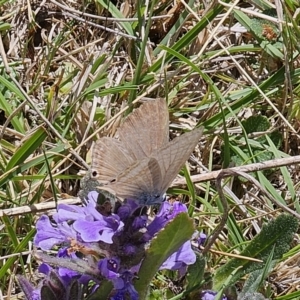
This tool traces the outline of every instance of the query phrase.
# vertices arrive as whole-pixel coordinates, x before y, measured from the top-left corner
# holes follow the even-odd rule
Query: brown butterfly
[[[156,100],[146,102],[136,109],[128,116],[120,127],[117,132],[117,138],[103,137],[95,143],[92,154],[91,178],[97,180],[104,185],[104,189],[113,191],[117,197],[134,199],[143,205],[150,205],[161,203],[164,199],[166,191],[195,147],[202,133],[202,129],[198,128],[169,141],[169,119],[168,108],[165,100],[160,98]]]

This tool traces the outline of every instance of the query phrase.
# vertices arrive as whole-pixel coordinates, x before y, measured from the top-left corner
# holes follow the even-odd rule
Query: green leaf
[[[276,147],[278,150],[282,144],[282,142],[283,138],[282,133],[281,133],[277,130],[275,131],[274,131],[267,135],[266,138],[269,136],[271,140]]]
[[[17,97],[24,101],[26,101],[26,99],[22,92],[19,90],[17,86],[16,86],[12,83],[2,76],[0,76],[0,83],[1,83],[9,90],[13,93],[14,93],[18,96]]]
[[[164,229],[160,231],[157,235],[152,241],[150,247],[146,250],[145,257],[143,261],[138,275],[139,277],[135,285],[136,289],[140,295],[140,299],[145,299],[151,281],[158,270],[168,257],[178,250],[183,244],[190,239],[194,231],[193,220],[189,218],[186,213],[181,213],[174,218],[171,222],[166,225]]]
[[[275,260],[272,260],[274,253],[274,246],[267,261],[264,268],[255,271],[250,274],[245,283],[242,291],[239,295],[240,298],[244,297],[248,294],[253,294],[258,291],[260,287],[264,284],[264,281],[272,270],[273,267],[275,266],[276,262]]]
[[[270,22],[263,19],[259,19],[255,18],[251,19],[244,13],[240,11],[235,10],[234,14],[237,20],[253,34],[258,42],[260,43],[260,47],[267,53],[272,56],[280,59],[284,59],[283,54],[277,49],[281,47],[281,43],[275,42],[277,39],[279,33],[277,28]],[[268,38],[274,36],[274,42],[273,38]],[[273,41],[273,45],[271,42]]]
[[[101,79],[92,83],[84,92],[82,96],[86,96],[88,94],[93,92],[97,89],[100,89],[105,87],[105,84],[107,81],[106,77],[105,79]]]
[[[5,31],[10,29],[11,27],[12,26],[8,23],[1,23],[0,26],[0,31]]]
[[[271,125],[267,117],[261,115],[257,115],[255,116],[250,116],[249,118],[242,122],[242,124],[247,134],[255,132],[262,132],[267,131],[270,127]]]
[[[281,296],[277,297],[276,296],[276,300],[298,300],[300,296],[300,291],[296,291],[296,292]]]
[[[16,179],[15,174],[22,173],[26,171],[31,168],[43,163],[45,158],[43,154],[40,154],[33,158],[27,160],[27,162],[23,164],[18,166],[16,169],[12,169],[4,174],[0,176],[0,187],[4,185],[7,181],[12,179]],[[48,160],[52,159],[56,157],[61,153],[65,151],[65,145],[63,144],[58,144],[57,147],[53,148],[52,149],[47,151],[46,153]]]
[[[24,143],[21,147],[17,149],[17,150],[8,163],[6,169],[6,171],[8,171],[19,164],[24,162],[28,157],[34,153],[34,152],[42,143],[47,137],[47,133],[43,127],[39,127]]]
[[[196,260],[195,264],[191,265],[188,268],[187,275],[187,279],[188,285],[187,283],[186,292],[183,294],[187,294],[191,292],[196,289],[200,288],[203,282],[204,273],[206,264],[206,260],[202,255],[196,254],[197,259]]]
[[[260,259],[266,262],[274,246],[274,259],[281,258],[283,254],[289,250],[291,241],[292,241],[294,235],[298,228],[298,220],[294,217],[286,214],[282,214],[263,227],[261,231],[250,243],[240,255]],[[240,278],[246,274],[264,267],[264,263],[253,262],[242,259],[234,258],[229,261],[218,269],[213,279],[213,290],[219,290],[223,285],[232,272],[240,268],[233,276],[231,283],[235,283]]]

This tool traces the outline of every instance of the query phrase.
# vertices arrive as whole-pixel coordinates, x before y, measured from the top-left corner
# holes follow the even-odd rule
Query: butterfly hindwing
[[[165,192],[176,177],[183,165],[187,161],[198,142],[200,137],[202,133],[202,128],[197,128],[176,138],[164,146],[155,153],[154,152],[153,157],[159,162],[160,168],[162,179],[159,189]]]
[[[162,180],[159,163],[153,158],[144,158],[144,159],[136,163],[122,173],[117,177],[116,181],[111,183],[106,186],[115,191],[117,196],[123,198],[129,198],[137,200],[145,204],[147,198],[151,199],[151,195],[159,195],[160,191],[156,188]]]

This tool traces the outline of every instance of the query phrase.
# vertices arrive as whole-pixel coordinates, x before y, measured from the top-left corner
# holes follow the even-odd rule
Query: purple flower
[[[69,243],[71,238],[76,238],[76,232],[65,222],[58,224],[57,223],[57,227],[53,227],[50,221],[48,216],[44,215],[37,221],[36,226],[37,232],[34,238],[34,245],[41,248],[43,250],[49,250],[55,245],[59,245],[65,243]]]
[[[164,262],[160,268],[161,269],[177,270],[183,268],[187,265],[189,265],[194,264],[196,260],[196,256],[194,252],[191,247],[191,242],[187,241],[175,252]]]
[[[114,294],[111,298],[111,300],[121,300],[125,299],[138,300],[139,296],[135,288],[134,287],[132,282],[135,277],[131,272],[127,271],[125,271],[120,277],[115,280],[114,281],[114,286],[116,290]]]
[[[123,223],[122,223],[117,215],[112,215],[108,217],[102,216],[99,212],[98,221],[88,221],[80,219],[74,222],[73,226],[76,231],[80,234],[80,236],[84,242],[95,242],[102,241],[108,244],[112,244],[113,242],[112,238],[116,232],[118,232],[123,227]]]
[[[114,287],[110,300],[138,299],[138,294],[134,287],[134,280],[137,276],[141,264],[145,256],[146,244],[162,229],[179,214],[188,212],[186,206],[178,201],[172,203],[164,202],[154,220],[149,224],[146,206],[140,205],[135,201],[129,199],[124,201],[119,208],[115,207],[116,214],[112,213],[111,209],[105,213],[100,209],[102,204],[98,204],[98,192],[90,192],[87,197],[85,206],[81,207],[71,205],[59,204],[57,213],[52,217],[56,223],[51,223],[47,216],[42,216],[37,223],[37,233],[34,240],[35,245],[45,250],[50,250],[55,244],[64,247],[59,250],[57,258],[51,259],[44,256],[44,261],[60,267],[53,268],[45,263],[40,265],[39,271],[46,274],[43,284],[43,290],[48,290],[50,299],[53,288],[57,289],[62,300],[70,300],[64,296],[69,293],[69,287],[76,283],[76,288],[81,284],[90,292],[94,292],[100,284],[103,278],[112,282]],[[195,262],[196,258],[189,241],[184,244],[163,263],[160,269],[181,270],[186,270],[187,266]],[[33,295],[34,291],[39,297],[39,290],[29,285],[28,294]],[[39,298],[35,300],[45,300]]]
[[[122,270],[120,265],[120,261],[117,257],[112,259],[103,259],[98,263],[98,267],[102,275],[107,279],[111,280],[114,285],[115,291],[111,300],[120,300],[129,298],[128,299],[138,300],[138,294],[133,285],[133,279],[136,277],[133,275],[133,271],[136,271],[139,266],[132,268],[132,270]]]
[[[126,199],[122,205],[122,206],[119,207],[117,213],[122,221],[124,222],[125,221],[129,218],[136,209],[140,207],[140,205],[135,201],[131,199]]]
[[[106,277],[105,278],[110,280],[113,279],[117,278],[119,276],[118,272],[120,265],[119,267],[119,263],[120,263],[118,258],[114,258],[109,259],[105,258],[105,259],[100,260],[98,264],[98,267],[102,276]]]
[[[53,268],[49,265],[47,263],[43,263],[39,266],[38,270],[39,272],[44,274],[47,275],[49,274],[52,269],[53,271]]]
[[[57,213],[53,215],[53,219],[54,219],[56,223],[59,223],[67,221],[74,221],[80,219],[93,220],[93,217],[87,214],[87,210],[86,207],[80,207],[75,205],[59,204],[57,208],[58,209]]]
[[[151,224],[147,227],[148,231],[144,236],[144,238],[149,240],[170,221],[176,217],[180,213],[187,212],[187,207],[183,204],[178,201],[173,202],[175,203],[170,203],[166,201],[162,204],[159,212]],[[186,266],[195,263],[196,259],[196,256],[194,252],[191,247],[191,242],[187,241],[163,263],[160,269],[167,269],[172,270],[185,269]]]
[[[207,235],[204,233],[200,233],[198,239],[198,243],[199,247],[204,245],[205,242],[207,238]]]
[[[209,290],[205,290],[207,291],[202,291],[200,295],[200,300],[214,300],[216,295],[219,293],[217,292],[216,292]],[[228,297],[224,296],[223,295],[222,300],[227,300],[227,298]]]
[[[86,201],[89,203],[94,203],[95,207],[96,206],[98,198],[99,193],[95,191],[91,191],[90,193],[89,191]]]
[[[178,214],[183,212],[187,212],[187,207],[179,201],[175,201],[174,203],[169,203],[168,201],[164,201],[161,206],[158,214],[157,214],[155,218],[152,222],[147,228],[148,230],[148,234],[153,237],[156,233],[160,230],[171,220],[175,218]]]
[[[34,286],[25,278],[19,275],[18,280],[19,284],[25,295],[26,300],[41,300],[54,299],[68,300],[73,299],[75,292],[77,299],[81,299],[82,295],[82,290],[80,285],[78,281],[73,280],[73,281],[66,285],[58,274],[54,269],[49,268],[45,267],[41,267],[48,273],[41,283],[38,288],[34,288]]]

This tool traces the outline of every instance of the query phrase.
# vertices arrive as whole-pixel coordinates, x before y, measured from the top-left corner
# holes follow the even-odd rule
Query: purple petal
[[[112,238],[116,231],[112,228],[108,227],[106,222],[104,221],[96,221],[92,222],[83,220],[79,220],[74,222],[73,226],[75,230],[79,233],[81,237],[84,242],[93,242],[102,241],[106,243],[111,244],[113,243]]]
[[[90,203],[94,203],[95,206],[98,200],[98,197],[99,193],[95,191],[91,191],[90,193],[89,191],[86,201]]]
[[[207,238],[207,235],[203,233],[200,233],[198,240],[198,244],[199,246],[203,246]]]
[[[39,272],[44,274],[47,275],[48,275],[53,268],[49,265],[45,263],[43,263],[39,266],[38,270]]]
[[[34,245],[41,248],[43,250],[49,250],[55,245],[61,244],[65,242],[68,242],[70,237],[74,237],[74,234],[72,234],[72,231],[69,226],[65,223],[62,224],[56,228],[53,227],[50,221],[48,216],[44,215],[37,221],[36,226],[37,232],[34,238]]]
[[[85,207],[80,207],[75,205],[59,204],[58,207],[58,211],[53,217],[56,223],[59,223],[67,221],[74,221],[80,219],[85,219],[90,217],[87,216],[87,212]]]
[[[115,258],[116,259],[111,259],[103,258],[105,259],[101,259],[98,264],[98,269],[99,269],[101,274],[106,278],[112,280],[110,279],[115,279],[119,278],[119,272],[118,274],[119,264],[119,259]]]
[[[147,228],[148,230],[148,235],[149,233],[152,237],[160,230],[171,220],[175,218],[178,214],[183,212],[187,212],[187,206],[178,201],[176,201],[172,204],[167,201],[164,201],[161,206],[158,214],[157,214],[155,218],[152,222]]]
[[[124,203],[120,206],[117,212],[117,213],[122,221],[124,221],[131,216],[131,215],[139,206],[139,204],[135,201],[131,199],[126,199]]]
[[[193,250],[192,250],[190,241],[187,241],[174,253],[164,262],[160,268],[161,269],[177,270],[177,269],[181,268],[186,265],[190,265],[195,263],[196,261],[196,256]]]

